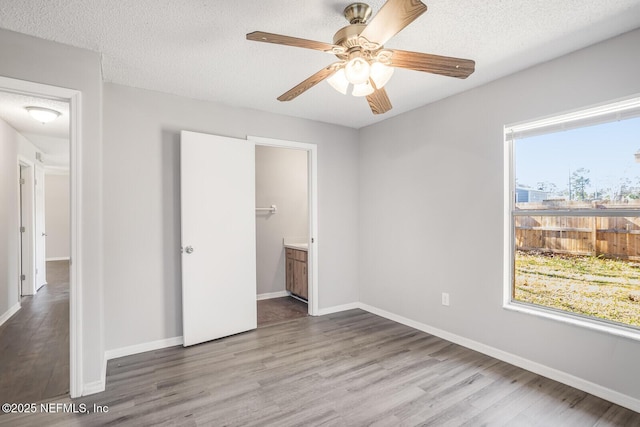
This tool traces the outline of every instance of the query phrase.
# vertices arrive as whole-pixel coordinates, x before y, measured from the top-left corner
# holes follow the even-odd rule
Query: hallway
[[[47,274],[48,284],[42,287],[35,296],[26,296],[22,298],[22,308],[4,324],[0,328],[0,402],[24,403],[35,402],[69,393],[69,261],[48,261],[47,266]]]

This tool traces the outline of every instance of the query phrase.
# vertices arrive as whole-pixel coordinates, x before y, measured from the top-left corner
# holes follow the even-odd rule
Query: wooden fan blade
[[[339,62],[330,65],[326,67],[321,70],[294,87],[277,98],[280,101],[290,101],[325,79],[328,78],[335,73],[338,68],[337,65],[342,64]]]
[[[331,44],[316,41],[281,35],[257,31],[246,35],[247,40],[271,43],[317,50],[329,53],[337,54],[346,52],[343,47]]]
[[[368,41],[383,45],[391,38],[407,26],[421,15],[427,10],[427,6],[419,0],[388,0],[381,8],[361,34]]]
[[[370,95],[366,97],[373,114],[377,115],[379,114],[383,114],[392,109],[392,105],[384,88],[381,88],[376,90]]]
[[[392,54],[390,62],[388,65],[396,67],[437,74],[464,79],[474,72],[476,63],[472,60],[450,57],[414,52],[398,50],[390,50]]]

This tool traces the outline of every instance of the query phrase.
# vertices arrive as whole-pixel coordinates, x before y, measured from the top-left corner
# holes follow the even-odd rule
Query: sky
[[[591,172],[585,175],[590,178],[591,184],[587,191],[593,192],[597,185],[598,190],[619,186],[623,177],[629,178],[635,186],[640,179],[640,163],[636,162],[634,154],[640,151],[640,117],[618,121],[517,140],[514,145],[515,165],[515,174],[518,184],[537,188],[537,183],[547,181],[555,184],[560,191],[568,187],[569,176],[577,169],[584,168]]]

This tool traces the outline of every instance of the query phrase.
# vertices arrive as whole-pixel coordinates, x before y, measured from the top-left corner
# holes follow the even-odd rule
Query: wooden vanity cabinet
[[[307,261],[307,251],[286,248],[286,290],[304,299],[308,299],[308,284]]]

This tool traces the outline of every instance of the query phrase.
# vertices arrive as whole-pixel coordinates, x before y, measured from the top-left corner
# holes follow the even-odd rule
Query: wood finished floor
[[[106,392],[74,400],[75,404],[108,405],[109,413],[83,415],[49,414],[0,416],[0,421],[13,425],[117,425],[136,426],[167,425],[190,426],[412,426],[416,425],[455,426],[503,425],[514,426],[640,426],[640,415],[591,395],[438,338],[360,310],[353,310],[320,317],[305,317],[188,348],[174,347],[113,360],[108,363]]]
[[[0,327],[0,403],[9,402],[34,402],[69,393],[69,268],[68,261],[49,261],[47,265],[47,285],[43,286],[34,296],[26,296],[22,298],[20,310]]]
[[[293,297],[284,297],[257,301],[257,323],[258,327],[262,327],[276,324],[294,319],[308,316],[308,308],[307,304]]]

